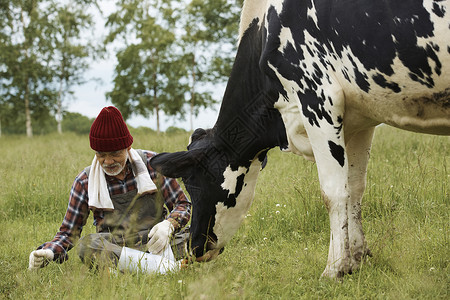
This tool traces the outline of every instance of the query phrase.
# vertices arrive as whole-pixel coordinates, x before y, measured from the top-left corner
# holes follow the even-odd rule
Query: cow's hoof
[[[321,279],[328,278],[326,279],[338,280],[342,279],[348,272],[340,271],[334,268],[330,268],[327,266],[323,272],[321,276]]]

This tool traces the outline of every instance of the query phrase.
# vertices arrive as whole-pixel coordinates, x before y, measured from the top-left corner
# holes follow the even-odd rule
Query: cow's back
[[[343,3],[329,0],[303,1],[285,0],[287,1],[267,1],[264,22],[268,37],[265,51],[262,58],[268,66],[268,73],[275,71],[284,88],[280,93],[291,102],[295,101],[299,108],[297,112],[306,111],[302,96],[311,93],[317,94],[321,105],[327,110],[333,105],[331,91],[341,90],[345,99],[344,123],[349,131],[362,126],[370,127],[380,123],[386,123],[396,127],[413,131],[438,134],[450,134],[450,33],[448,12],[450,8],[449,1],[384,1],[362,0]],[[255,1],[246,1],[247,7],[252,7]],[[260,15],[259,9],[254,15]]]

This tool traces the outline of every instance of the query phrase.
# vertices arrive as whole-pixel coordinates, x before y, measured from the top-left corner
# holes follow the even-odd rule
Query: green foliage
[[[70,260],[61,265],[53,263],[35,273],[27,271],[29,253],[42,243],[51,239],[60,225],[67,206],[69,190],[75,176],[86,166],[90,164],[93,154],[86,135],[67,134],[42,136],[31,139],[7,136],[0,139],[0,218],[0,292],[4,299],[33,299],[46,298],[57,299],[216,299],[449,299],[449,293],[449,185],[449,137],[413,134],[382,126],[376,130],[369,167],[368,182],[362,208],[364,227],[368,244],[374,256],[365,261],[360,270],[338,282],[319,278],[326,264],[329,240],[328,215],[321,199],[315,164],[306,161],[300,157],[274,149],[269,152],[267,165],[260,175],[256,189],[254,202],[243,224],[220,256],[214,261],[202,264],[196,263],[179,272],[166,275],[155,275],[110,273],[106,270],[92,271],[83,265],[76,255],[77,246],[69,253]],[[152,133],[140,128],[142,132],[131,130],[135,140],[133,147],[161,152],[185,150],[188,139],[187,132],[173,135]],[[94,232],[91,216],[82,234]]]
[[[49,111],[47,107],[41,106],[33,107],[32,123],[34,126],[34,134],[42,135],[52,133],[56,131],[56,120],[52,116]],[[0,116],[2,123],[2,134],[26,134],[26,118],[24,113],[18,113],[16,114],[14,109],[6,109],[6,111],[10,111],[10,113],[5,113],[5,116]]]
[[[64,115],[62,122],[62,128],[64,132],[73,132],[79,134],[89,134],[90,128],[94,120],[82,115],[78,113],[65,112]]]
[[[232,56],[235,50],[235,43],[238,29],[240,5],[233,1],[216,0],[183,2],[170,0],[159,1],[149,0],[143,1],[130,0],[117,2],[117,10],[108,17],[107,25],[111,31],[106,42],[121,40],[126,46],[116,54],[118,62],[115,70],[114,89],[106,95],[122,112],[125,120],[133,114],[147,116],[154,113],[157,118],[157,127],[159,132],[159,115],[161,111],[170,116],[176,116],[184,119],[188,111],[191,118],[199,113],[200,109],[212,106],[216,101],[212,96],[213,85],[226,79],[230,73]]]
[[[11,1],[1,6],[0,47],[0,118],[8,127],[15,126],[9,131],[16,132],[22,132],[21,128],[26,126],[26,132],[28,136],[32,136],[34,126],[37,132],[49,131],[42,129],[41,125],[50,123],[56,112],[60,121],[61,117],[63,96],[70,94],[72,86],[83,82],[82,74],[88,67],[87,60],[91,53],[93,43],[84,37],[84,44],[79,39],[92,24],[91,16],[85,12],[87,5],[97,3],[93,1],[78,1],[76,6],[72,6],[71,1],[41,0],[32,1]],[[23,126],[17,127],[15,121],[8,117],[9,112],[23,121]]]
[[[114,89],[106,95],[121,111],[124,118],[128,118],[133,114],[147,116],[155,112],[157,118],[157,127],[159,132],[159,115],[161,110],[168,115],[183,114],[184,95],[187,89],[181,79],[184,75],[184,69],[176,62],[180,59],[174,47],[175,39],[176,39],[173,27],[177,19],[173,7],[174,1],[140,1],[131,0],[120,2],[117,6],[117,11],[110,15],[107,23],[111,32],[105,41],[114,41],[122,38],[126,46],[117,53],[118,64],[115,69]],[[130,44],[129,40],[135,41]]]
[[[89,6],[89,2],[97,2],[95,1],[89,1],[78,3],[74,6],[71,2],[59,1],[49,1],[49,7],[44,15],[48,23],[44,30],[44,34],[49,43],[49,50],[51,54],[50,66],[54,85],[58,92],[56,98],[56,103],[53,108],[58,122],[58,130],[61,134],[61,126],[63,110],[63,103],[66,98],[72,94],[72,87],[88,81],[84,77],[84,73],[89,67],[89,61],[95,54],[100,56],[101,52],[96,47],[91,35],[86,34],[89,30],[93,28],[93,18],[91,14],[86,11]]]
[[[202,108],[209,108],[217,102],[213,97],[215,84],[222,83],[228,78],[236,46],[241,0],[227,1],[222,0],[190,1],[166,0],[127,0],[116,2],[116,8],[107,18],[106,26],[110,31],[104,43],[125,46],[114,49],[118,63],[115,69],[114,88],[105,95],[122,111],[125,120],[134,115],[148,116],[155,113],[159,132],[159,113],[185,120],[188,114],[192,120]],[[72,1],[43,0],[23,1],[14,0],[0,3],[0,123],[5,132],[32,135],[34,130],[38,133],[54,131],[40,128],[42,124],[53,123],[49,119],[56,118],[58,132],[60,132],[65,101],[70,99],[73,93],[73,87],[92,79],[85,77],[91,59],[103,57],[105,45],[99,45],[93,38],[93,19],[91,14],[98,5],[96,0]]]
[[[173,126],[171,126],[167,128],[165,132],[167,134],[172,134],[170,135],[177,134],[186,133],[186,130],[184,129]]]
[[[200,82],[207,80],[214,82],[219,82],[227,79],[231,72],[232,62],[236,49],[236,42],[238,38],[238,29],[240,17],[240,13],[243,1],[211,0],[193,0],[186,6],[184,24],[185,33],[183,37],[183,40],[190,54],[196,56],[193,66],[191,62],[187,63],[195,68],[197,77]]]
[[[156,131],[148,127],[142,126],[140,126],[136,128],[134,128],[128,125],[130,132],[133,136],[136,135],[144,136],[147,135],[152,135],[156,133]]]
[[[5,52],[0,63],[0,69],[2,69],[2,76],[0,79],[2,87],[0,96],[3,102],[9,104],[16,115],[24,115],[25,124],[28,137],[32,135],[32,114],[33,110],[45,110],[45,108],[53,104],[54,94],[49,87],[51,82],[51,71],[46,67],[49,60],[50,54],[48,50],[48,44],[43,34],[43,29],[46,25],[46,19],[42,16],[40,5],[43,1],[10,1],[6,9],[3,13],[5,18],[3,25],[0,29],[3,42],[0,47],[0,52]]]

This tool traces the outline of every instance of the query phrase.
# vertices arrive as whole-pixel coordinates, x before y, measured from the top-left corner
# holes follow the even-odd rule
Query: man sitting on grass
[[[91,265],[117,265],[123,246],[156,254],[163,253],[175,232],[179,241],[186,241],[187,232],[183,234],[182,229],[189,221],[191,204],[175,179],[166,178],[151,168],[149,161],[156,153],[144,150],[136,150],[131,147],[133,139],[119,110],[111,106],[103,109],[92,124],[89,135],[91,148],[96,151],[91,165],[83,170],[75,179],[70,194],[68,208],[61,226],[54,239],[39,246],[37,250],[32,251],[29,258],[29,270],[46,266],[49,261],[63,262],[68,259],[68,252],[78,240],[90,212],[92,210],[97,233],[84,236],[78,243],[78,253],[82,261]],[[180,255],[182,245],[175,254]]]

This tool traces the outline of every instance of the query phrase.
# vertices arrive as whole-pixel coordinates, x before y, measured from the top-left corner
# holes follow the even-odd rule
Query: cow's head
[[[191,251],[198,261],[207,261],[216,257],[238,229],[248,210],[253,199],[256,180],[259,172],[265,163],[267,150],[261,152],[252,159],[245,162],[238,162],[226,146],[215,137],[215,130],[197,129],[192,135],[187,151],[171,153],[161,153],[152,158],[150,163],[154,169],[166,176],[176,178],[181,177],[190,196],[193,204],[193,211],[190,230],[191,238]]]

